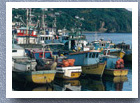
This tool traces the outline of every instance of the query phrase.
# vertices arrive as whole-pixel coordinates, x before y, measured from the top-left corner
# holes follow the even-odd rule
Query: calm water
[[[129,69],[129,73],[128,73],[127,77],[112,77],[104,76],[101,78],[90,77],[82,76],[79,79],[75,80],[67,80],[55,79],[53,84],[51,85],[46,84],[44,85],[40,85],[25,83],[21,83],[13,81],[12,86],[13,90],[18,91],[132,91],[132,69],[131,65],[128,66],[124,68]],[[85,34],[86,36],[88,41],[90,42],[96,39],[97,40],[101,38],[104,38],[104,40],[112,40],[113,43],[119,43],[123,41],[128,44],[132,45],[132,34],[130,33],[111,33],[105,34],[107,33],[101,33],[96,35],[91,33]]]
[[[132,47],[132,33],[96,33],[98,34],[92,33],[87,33],[85,34],[88,41],[91,42],[95,40],[100,40],[98,39],[104,38],[104,40],[112,40],[112,42],[116,44],[116,43],[120,43],[124,41],[126,44],[130,44]]]

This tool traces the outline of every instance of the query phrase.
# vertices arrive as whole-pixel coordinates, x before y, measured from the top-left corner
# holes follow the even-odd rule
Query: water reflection
[[[16,91],[54,91],[54,89],[53,84],[38,84],[23,82],[18,82],[20,81],[16,82],[18,81],[13,81],[12,86],[13,90]]]
[[[81,91],[81,85],[79,80],[78,79],[76,80],[67,80],[59,79],[55,79],[54,86],[56,91]]]
[[[99,78],[83,77],[79,79],[75,80],[71,80],[55,79],[55,81],[51,84],[37,84],[22,82],[13,81],[12,87],[14,91],[121,91],[125,89],[123,88],[127,88],[126,85],[126,83],[124,87],[124,83],[128,81],[128,77],[111,77],[107,76],[105,77]]]
[[[83,78],[81,79],[82,91],[105,91],[105,88],[103,83],[102,78],[94,79],[96,78]]]
[[[123,83],[129,80],[128,79],[125,75],[124,77],[105,77],[104,80],[105,90],[108,91],[122,91],[123,87]]]

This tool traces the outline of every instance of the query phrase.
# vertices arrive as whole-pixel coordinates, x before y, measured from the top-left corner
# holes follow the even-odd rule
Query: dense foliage
[[[89,31],[108,32],[132,32],[132,12],[127,10],[123,8],[85,8],[58,8],[54,9],[49,9],[43,12],[46,16],[45,21],[46,22],[48,27],[53,27],[55,16],[56,18],[57,29],[63,29],[64,27],[69,30],[76,27],[76,26],[82,28],[83,31]],[[14,16],[20,15],[21,17],[22,15],[23,20],[26,21],[26,9],[13,9],[13,17],[13,21],[19,21],[19,20],[14,18]],[[32,9],[32,14],[36,16],[31,19],[36,22],[37,22],[37,20],[43,21],[42,20],[43,9]]]

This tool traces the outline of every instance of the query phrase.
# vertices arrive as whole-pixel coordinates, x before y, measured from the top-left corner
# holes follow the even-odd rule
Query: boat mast
[[[26,44],[30,43],[29,42],[29,38],[27,37],[29,37],[28,32],[28,7],[27,10],[27,14],[26,25],[27,23],[26,34],[27,38],[26,39]]]
[[[44,14],[44,8],[43,11],[43,22],[44,34],[45,36],[45,25]]]

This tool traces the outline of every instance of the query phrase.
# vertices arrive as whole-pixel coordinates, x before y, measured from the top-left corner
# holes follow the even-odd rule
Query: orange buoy
[[[69,66],[73,66],[75,61],[75,59],[68,59],[69,65]]]
[[[124,64],[124,60],[123,59],[119,59],[119,61],[123,64]]]
[[[116,65],[120,65],[120,61],[118,61],[120,60],[116,61]]]
[[[63,67],[68,67],[69,66],[69,62],[67,60],[63,60],[62,63],[63,63]]]
[[[122,59],[118,59],[120,60],[116,61],[116,68],[120,69],[124,68],[124,60]]]

